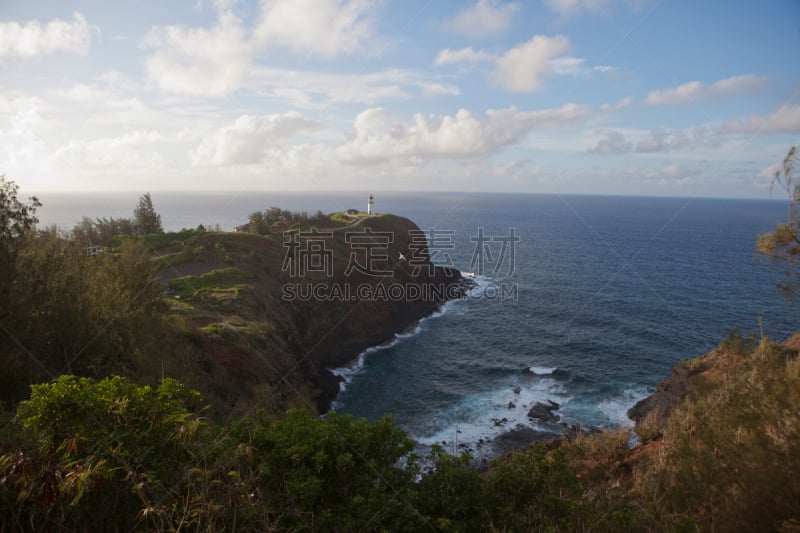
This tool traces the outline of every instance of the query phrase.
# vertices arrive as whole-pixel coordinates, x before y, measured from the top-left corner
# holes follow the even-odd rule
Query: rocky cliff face
[[[389,341],[396,334],[406,330],[422,318],[433,313],[447,300],[463,296],[469,285],[457,270],[433,266],[429,261],[426,246],[418,240],[421,235],[417,226],[407,219],[393,216],[385,216],[367,220],[359,229],[371,232],[375,251],[368,266],[363,248],[354,254],[353,239],[347,244],[344,232],[338,233],[333,245],[332,275],[316,273],[301,280],[285,276],[284,287],[296,286],[298,294],[306,288],[321,289],[319,295],[304,301],[286,301],[284,308],[291,318],[290,341],[311,364],[312,379],[321,392],[317,407],[324,412],[339,391],[338,379],[327,369],[348,363],[369,347]],[[369,267],[361,271],[352,264],[356,260]]]
[[[672,411],[687,399],[694,399],[699,391],[705,390],[722,380],[727,373],[736,370],[744,361],[739,352],[751,353],[755,348],[754,337],[750,342],[751,346],[741,339],[736,342],[728,340],[723,341],[720,346],[710,352],[692,359],[688,359],[674,365],[669,376],[659,384],[654,393],[636,403],[627,413],[629,418],[639,424],[653,412],[657,417],[659,425],[663,430]],[[781,344],[788,354],[796,354],[800,348],[800,332]]]
[[[649,414],[654,412],[659,420],[659,425],[663,427],[666,423],[668,417],[672,410],[687,398],[691,396],[692,390],[690,379],[692,374],[689,368],[678,364],[673,367],[669,377],[661,382],[653,394],[637,402],[627,413],[628,417],[638,424],[644,420]]]
[[[340,389],[338,379],[327,369],[347,364],[368,347],[383,343],[432,313],[447,300],[463,296],[470,284],[457,270],[437,267],[430,263],[424,235],[414,223],[402,217],[384,215],[365,219],[356,226],[290,235],[267,237],[250,234],[208,234],[200,242],[208,252],[202,260],[173,268],[170,284],[175,285],[177,276],[190,273],[189,281],[220,272],[220,267],[237,270],[238,281],[232,287],[200,292],[182,301],[195,307],[194,322],[205,333],[204,348],[230,378],[230,383],[242,383],[252,400],[256,390],[270,389],[269,400],[285,407],[304,402],[290,397],[312,398],[320,412],[325,412]],[[234,287],[237,291],[232,299],[227,296]]]

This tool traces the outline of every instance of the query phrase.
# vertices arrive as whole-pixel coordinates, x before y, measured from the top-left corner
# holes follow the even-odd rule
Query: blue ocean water
[[[675,362],[703,353],[718,345],[728,327],[757,332],[760,315],[766,335],[781,340],[798,329],[798,311],[773,288],[781,273],[754,253],[754,236],[771,229],[787,215],[785,203],[769,201],[532,195],[457,195],[421,199],[401,212],[424,228],[453,231],[453,248],[447,251],[457,268],[474,270],[475,237],[482,226],[486,235],[505,237],[513,227],[518,237],[514,274],[505,278],[506,270],[484,272],[483,284],[514,284],[518,287],[517,299],[474,298],[450,303],[439,317],[424,321],[416,331],[383,350],[371,350],[356,367],[343,370],[348,382],[335,406],[336,410],[372,419],[388,413],[420,443],[461,442],[475,448],[479,439],[490,439],[518,424],[546,430],[559,428],[530,422],[527,410],[538,401],[552,400],[562,405],[558,411],[564,423],[604,427],[630,423],[625,414],[629,407],[651,392]]]
[[[782,272],[754,253],[754,238],[787,218],[786,202],[755,200],[436,193],[376,193],[376,210],[405,216],[439,237],[432,244],[435,259],[465,271],[477,271],[476,250],[490,251],[495,264],[500,262],[502,238],[517,235],[512,270],[509,252],[496,272],[484,252],[477,255],[487,261],[471,298],[448,303],[444,309],[387,347],[372,348],[350,367],[338,370],[348,379],[334,409],[371,419],[389,414],[420,443],[459,442],[472,445],[521,424],[544,430],[558,428],[530,423],[526,411],[537,401],[556,400],[563,422],[588,426],[612,426],[629,423],[624,413],[639,399],[650,393],[676,362],[705,352],[718,345],[728,327],[757,332],[761,316],[765,335],[781,340],[800,328],[798,307],[785,300],[775,288]],[[152,198],[168,230],[213,223],[228,229],[247,220],[247,213],[274,205],[308,212],[365,208],[367,193],[155,193]],[[41,223],[70,227],[82,216],[130,216],[137,193],[99,193],[95,194],[42,194]],[[499,298],[494,287],[515,287],[516,298]],[[475,242],[479,232],[498,241]],[[499,426],[492,420],[508,420]]]

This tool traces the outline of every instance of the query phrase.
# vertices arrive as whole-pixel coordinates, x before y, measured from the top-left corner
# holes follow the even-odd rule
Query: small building
[[[242,225],[236,226],[234,228],[234,232],[248,232],[250,228],[250,223],[247,223]]]
[[[356,215],[360,212],[356,209],[354,209],[350,208],[352,209],[348,209],[344,212],[348,215]]]

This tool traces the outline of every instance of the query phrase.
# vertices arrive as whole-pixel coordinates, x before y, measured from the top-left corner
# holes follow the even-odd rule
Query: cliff
[[[211,373],[218,371],[230,378],[228,390],[218,391],[232,405],[271,402],[276,409],[313,402],[317,410],[324,413],[340,389],[338,379],[327,369],[348,363],[367,347],[383,343],[433,312],[446,300],[462,296],[470,283],[456,270],[431,265],[423,234],[412,221],[398,216],[382,215],[362,220],[358,225],[289,235],[262,236],[245,233],[207,233],[188,241],[171,245],[159,278],[174,291],[176,313],[186,316],[203,337],[201,347],[216,364]],[[235,389],[235,383],[243,383],[245,400]],[[209,388],[221,387],[219,383],[210,382]],[[269,388],[267,398],[258,398]]]
[[[722,341],[719,347],[707,353],[692,359],[687,359],[673,366],[669,376],[660,383],[654,393],[636,403],[627,414],[639,427],[651,413],[656,419],[657,425],[662,429],[666,427],[669,417],[673,411],[687,400],[696,400],[708,391],[715,388],[731,374],[741,370],[748,360],[745,356],[749,355],[757,348],[754,334],[745,338],[737,331],[730,331],[726,339]],[[800,333],[797,333],[781,345],[787,356],[795,357],[800,346]]]

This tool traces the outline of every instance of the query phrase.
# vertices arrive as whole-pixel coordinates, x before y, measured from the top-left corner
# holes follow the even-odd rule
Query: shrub
[[[4,453],[0,459],[3,522],[37,528],[50,527],[73,529],[115,529],[131,527],[133,517],[139,516],[160,529],[174,524],[174,518],[190,511],[186,506],[192,504],[181,497],[188,480],[186,467],[204,455],[204,443],[209,440],[208,429],[202,418],[189,409],[200,400],[199,394],[170,379],[165,379],[156,387],[138,386],[117,375],[98,382],[65,374],[52,383],[31,386],[31,399],[18,406],[18,425],[33,445]]]
[[[638,491],[652,495],[654,509],[663,520],[677,524],[680,516],[686,516],[703,529],[753,531],[776,529],[781,521],[797,517],[800,492],[800,426],[797,422],[797,407],[800,403],[800,363],[785,349],[765,339],[743,364],[730,366],[716,387],[693,402],[686,402],[671,415],[661,449],[652,467],[637,479]]]
[[[755,349],[757,344],[756,335],[752,332],[745,337],[739,328],[735,328],[726,330],[725,337],[718,347],[721,351],[735,355],[744,356],[752,354]]]

